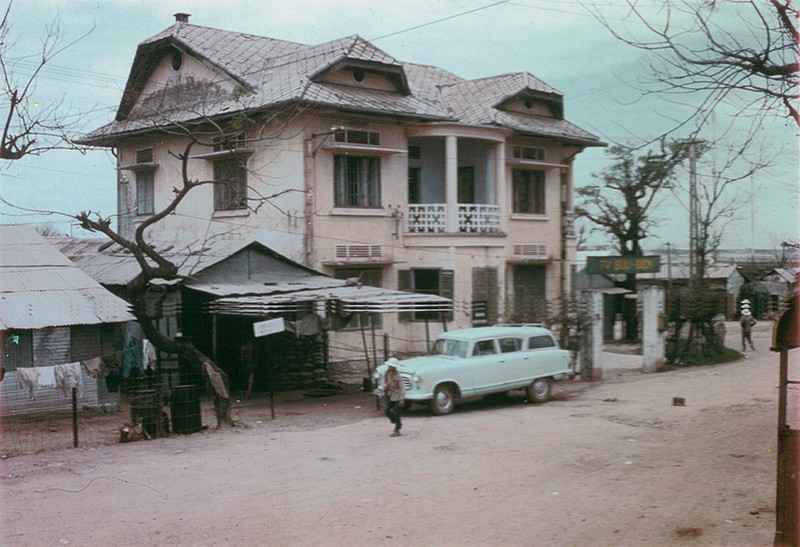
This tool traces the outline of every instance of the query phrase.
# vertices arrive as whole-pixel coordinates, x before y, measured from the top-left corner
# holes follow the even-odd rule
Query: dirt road
[[[452,416],[432,417],[422,409],[410,411],[405,420],[404,437],[389,438],[391,427],[366,394],[355,421],[300,431],[275,429],[269,421],[255,420],[250,428],[175,437],[93,450],[69,450],[10,458],[2,462],[3,543],[9,545],[459,545],[772,545],[774,524],[777,355],[768,352],[764,327],[755,337],[760,351],[732,364],[652,374],[631,370],[630,358],[609,356],[603,383],[561,385],[557,399],[542,405],[527,405],[516,399],[461,406]],[[673,397],[684,397],[686,406],[673,406]]]

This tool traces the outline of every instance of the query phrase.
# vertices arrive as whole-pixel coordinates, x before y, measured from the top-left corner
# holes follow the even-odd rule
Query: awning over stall
[[[209,311],[216,314],[261,316],[307,310],[309,303],[324,303],[329,305],[332,312],[343,315],[358,313],[427,312],[452,312],[452,300],[440,296],[407,292],[368,286],[348,285],[343,281],[343,286],[322,288],[294,286],[295,290],[243,296],[231,296],[218,298],[209,304]]]

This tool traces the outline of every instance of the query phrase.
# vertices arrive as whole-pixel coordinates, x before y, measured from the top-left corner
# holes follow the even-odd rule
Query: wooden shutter
[[[497,322],[498,296],[498,272],[496,268],[485,268],[473,268],[472,275],[472,296],[473,306],[485,304],[485,310],[486,314],[485,321],[481,321],[480,324],[493,324]]]
[[[454,270],[441,270],[440,275],[440,296],[454,300]],[[453,311],[444,313],[444,321],[453,321]]]
[[[412,274],[411,270],[398,270],[398,290],[409,292],[413,289],[412,280]],[[399,321],[409,321],[413,320],[413,312],[399,312]]]

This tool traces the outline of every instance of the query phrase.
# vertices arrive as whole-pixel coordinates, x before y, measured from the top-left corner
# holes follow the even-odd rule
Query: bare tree
[[[148,236],[147,231],[171,215],[193,190],[204,185],[227,187],[226,198],[255,212],[265,204],[273,204],[274,199],[293,190],[285,189],[266,195],[261,188],[250,187],[243,194],[233,179],[197,179],[190,176],[190,163],[193,149],[197,146],[219,146],[230,151],[230,158],[238,161],[241,168],[246,169],[246,161],[235,154],[235,146],[257,142],[261,144],[285,139],[288,123],[302,111],[302,107],[292,105],[267,113],[221,119],[206,116],[201,112],[208,109],[211,99],[206,95],[196,111],[194,120],[190,123],[170,121],[172,112],[163,101],[150,102],[159,120],[156,131],[182,137],[186,144],[182,150],[169,152],[181,163],[181,178],[173,189],[174,197],[163,207],[137,224],[132,236],[127,238],[120,228],[113,228],[112,217],[104,216],[98,212],[84,211],[74,217],[83,229],[104,234],[116,244],[128,250],[135,259],[140,269],[138,275],[127,284],[126,295],[147,339],[162,352],[178,354],[186,364],[207,377],[213,390],[217,425],[233,425],[228,377],[226,373],[188,339],[165,334],[159,330],[158,323],[162,316],[162,306],[152,305],[153,282],[182,280],[185,276],[180,273],[180,265],[158,250]],[[241,131],[250,136],[234,143],[227,142],[232,130]],[[203,94],[213,87],[205,84]],[[260,173],[252,173],[258,181]]]
[[[57,20],[46,27],[39,51],[33,60],[25,56],[15,54],[11,30],[10,16],[13,0],[8,3],[0,22],[0,74],[2,78],[3,101],[0,105],[2,132],[0,136],[0,160],[17,160],[29,155],[38,155],[48,150],[71,148],[77,148],[70,138],[82,117],[70,118],[66,115],[63,100],[54,102],[38,101],[34,99],[38,81],[43,70],[57,55],[87,36],[91,30],[73,41],[65,42]]]
[[[623,256],[643,256],[641,242],[650,235],[655,222],[651,214],[658,197],[675,184],[675,169],[688,158],[689,146],[681,141],[661,141],[658,151],[649,151],[637,157],[635,148],[618,145],[609,148],[606,153],[617,161],[598,175],[603,181],[603,185],[591,185],[577,188],[576,193],[579,199],[575,209],[576,216],[585,218],[595,225],[593,229],[603,231],[613,238],[617,251]],[[633,340],[638,336],[635,302],[624,311],[626,323],[626,339]],[[636,274],[626,274],[625,289],[636,292]]]
[[[239,86],[229,93],[213,82],[190,81],[164,87],[139,101],[132,116],[148,122],[153,131],[183,138],[184,149],[170,152],[181,163],[181,177],[173,189],[173,198],[162,208],[140,221],[132,231],[113,226],[113,217],[89,210],[77,214],[21,208],[1,198],[7,205],[27,211],[73,218],[83,229],[103,234],[132,254],[141,270],[127,285],[127,296],[147,338],[162,352],[178,354],[185,363],[207,376],[213,389],[218,426],[233,424],[227,374],[187,339],[165,335],[158,328],[162,307],[152,305],[153,294],[167,295],[154,290],[154,282],[182,280],[180,265],[157,250],[147,231],[171,215],[193,190],[206,184],[226,188],[225,197],[255,212],[268,203],[283,213],[272,200],[294,189],[265,193],[263,187],[250,187],[244,193],[235,181],[222,177],[206,180],[191,178],[189,163],[193,147],[222,145],[224,151],[227,147],[225,140],[232,130],[249,136],[242,144],[274,142],[292,137],[285,134],[290,121],[304,110],[300,105],[287,105],[268,113],[252,113],[248,107],[250,91]],[[13,1],[8,3],[0,27],[0,68],[6,100],[2,105],[4,116],[0,160],[11,161],[61,148],[80,148],[70,137],[76,127],[64,121],[60,104],[42,105],[32,100],[37,81],[46,65],[58,54],[76,42],[64,43],[57,21],[48,27],[35,63],[13,57],[14,45],[10,40],[10,15]],[[216,110],[222,102],[236,105],[229,110],[238,114],[220,116]],[[251,173],[254,180],[265,182],[263,173]],[[238,159],[246,170],[246,162],[231,151],[231,159]],[[120,217],[130,216],[131,211],[118,211]],[[20,79],[27,69],[32,71]]]
[[[629,45],[648,52],[648,79],[639,83],[646,93],[671,94],[675,96],[697,95],[701,97],[689,119],[694,118],[701,126],[721,102],[737,102],[739,115],[750,114],[759,122],[764,116],[776,114],[791,119],[800,127],[800,117],[797,106],[800,45],[798,30],[798,12],[791,0],[748,0],[723,2],[718,0],[680,0],[664,2],[655,14],[650,3],[646,6],[641,0],[626,0],[628,13],[621,23],[610,21],[599,4],[587,4],[586,8],[612,32],[615,37]]]

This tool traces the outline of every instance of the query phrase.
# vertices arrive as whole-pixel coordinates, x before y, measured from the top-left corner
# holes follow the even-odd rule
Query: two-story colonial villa
[[[564,120],[563,94],[530,74],[520,72],[468,81],[439,68],[401,62],[356,35],[313,46],[188,24],[187,14],[176,14],[176,24],[139,45],[115,121],[83,137],[85,143],[117,149],[119,228],[128,235],[140,221],[169,204],[183,180],[181,155],[187,154],[186,177],[210,183],[195,187],[175,211],[147,233],[156,240],[254,236],[278,252],[308,266],[339,277],[360,277],[362,283],[451,297],[456,304],[453,318],[414,312],[369,319],[398,339],[393,345],[420,338],[424,322],[432,336],[444,327],[457,328],[505,320],[531,321],[540,317],[546,303],[569,291],[576,247],[572,224],[572,163],[583,148],[603,145],[597,137]]]

